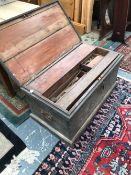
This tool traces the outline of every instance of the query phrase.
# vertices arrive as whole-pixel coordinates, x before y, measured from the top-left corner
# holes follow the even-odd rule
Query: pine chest
[[[42,7],[36,9],[9,21],[0,26],[0,64],[5,73],[8,77],[13,89],[20,88],[26,96],[32,112],[31,116],[40,123],[62,139],[71,144],[75,141],[90,121],[99,108],[115,86],[116,78],[119,64],[123,56],[115,52],[83,43],[71,24],[68,18],[58,2],[56,2],[49,5]]]

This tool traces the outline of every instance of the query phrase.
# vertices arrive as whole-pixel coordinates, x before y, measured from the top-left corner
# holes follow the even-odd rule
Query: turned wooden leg
[[[124,40],[127,23],[128,13],[129,4],[129,0],[121,0],[121,3],[120,0],[115,0],[115,4],[114,17],[113,32],[111,39],[114,41],[116,41],[124,43]]]
[[[9,78],[7,74],[1,65],[0,66],[0,79],[2,82],[2,83],[6,89],[9,96],[13,97],[15,94],[15,92],[13,88]]]

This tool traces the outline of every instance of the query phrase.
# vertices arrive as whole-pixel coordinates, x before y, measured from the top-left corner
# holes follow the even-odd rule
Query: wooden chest
[[[67,142],[71,144],[75,141],[90,121],[101,105],[110,93],[115,85],[119,64],[123,56],[115,52],[89,45],[82,42],[58,2],[56,2],[44,7],[41,7],[31,12],[10,21],[0,26],[0,62],[3,69],[5,70],[14,89],[18,87],[25,93],[32,112],[31,116],[54,133]]]

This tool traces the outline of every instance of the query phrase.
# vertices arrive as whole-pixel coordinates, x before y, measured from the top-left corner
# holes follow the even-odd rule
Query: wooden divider
[[[117,53],[112,52],[108,54],[107,54],[103,60],[99,62],[99,64],[94,68],[86,74],[77,82],[72,87],[69,92],[65,93],[56,103],[58,105],[62,108],[64,109],[68,109],[68,107],[72,105],[81,95],[87,88],[89,86],[93,83],[93,82],[98,76],[99,75],[106,69],[107,65],[110,65],[115,59],[117,55]]]
[[[38,77],[28,85],[29,90],[30,89],[33,89],[40,92],[40,93],[45,95],[46,92],[61,79],[76,66],[80,64],[85,57],[92,52],[95,48],[96,47],[90,46],[90,47],[86,44],[82,44],[69,54],[66,56],[60,61],[56,64],[50,69]]]

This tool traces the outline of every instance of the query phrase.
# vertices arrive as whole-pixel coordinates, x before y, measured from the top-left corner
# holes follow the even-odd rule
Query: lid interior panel
[[[69,25],[58,31],[44,40],[38,43],[20,54],[6,62],[5,63],[6,67],[11,71],[15,78],[19,81],[20,85],[21,85],[25,84],[28,80],[32,79],[37,74],[50,64],[56,60],[63,54],[70,50],[74,45],[79,43],[79,39],[77,35],[73,29],[72,26]]]
[[[1,39],[0,48],[0,56],[3,62],[4,62],[20,53],[30,47],[42,40],[69,24],[69,22],[66,17],[60,6],[56,4],[56,5],[51,8],[49,8],[46,10],[45,11],[43,7],[43,12],[37,14],[26,19],[27,20],[23,19],[23,21],[16,23],[13,25],[11,25],[2,30],[0,30],[0,41]]]
[[[0,36],[1,40],[0,47],[0,61],[5,64],[3,65],[7,71],[13,78],[19,86],[21,86],[26,83],[30,80],[34,79],[43,69],[47,67],[54,62],[60,59],[60,57],[68,52],[77,46],[81,41],[78,35],[75,31],[69,20],[61,7],[58,2],[52,4],[45,7],[41,7],[36,10],[27,16],[21,20],[22,16],[18,17],[18,22],[14,22],[9,25],[5,25],[6,27],[0,28]]]

